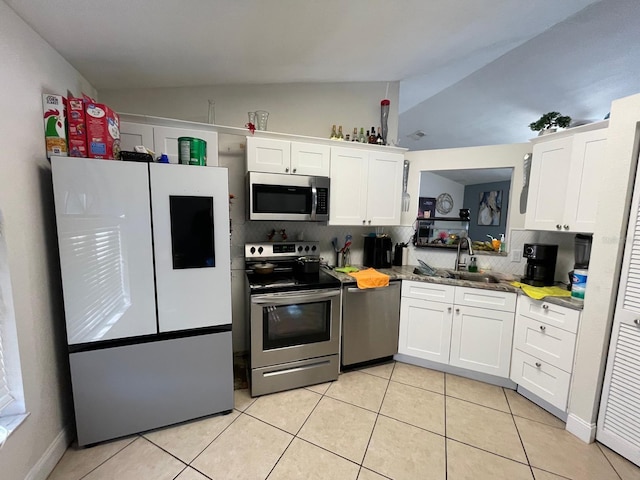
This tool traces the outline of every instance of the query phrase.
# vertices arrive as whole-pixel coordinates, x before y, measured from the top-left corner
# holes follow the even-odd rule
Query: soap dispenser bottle
[[[468,270],[470,272],[477,272],[478,270],[477,264],[476,261],[476,257],[472,256],[469,261]]]

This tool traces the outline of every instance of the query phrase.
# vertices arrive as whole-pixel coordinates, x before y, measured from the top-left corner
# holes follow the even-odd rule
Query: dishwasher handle
[[[393,286],[393,283],[389,283],[389,285],[380,287],[369,288],[363,289],[356,287],[349,287],[346,289],[347,293],[365,293],[371,291],[378,291],[386,289]]]

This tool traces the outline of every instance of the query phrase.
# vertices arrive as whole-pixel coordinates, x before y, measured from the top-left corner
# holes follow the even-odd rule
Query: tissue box
[[[88,158],[111,159],[120,159],[120,144],[119,115],[104,104],[92,102],[85,102],[85,119],[86,123]]]

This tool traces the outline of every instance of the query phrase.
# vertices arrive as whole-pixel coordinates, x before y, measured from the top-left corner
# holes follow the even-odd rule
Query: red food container
[[[85,105],[85,117],[87,133],[88,158],[113,159],[120,159],[120,145],[119,116],[106,105],[94,102],[87,102]]]

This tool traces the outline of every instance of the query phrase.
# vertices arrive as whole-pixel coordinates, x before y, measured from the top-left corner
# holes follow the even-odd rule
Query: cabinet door
[[[401,303],[398,353],[446,364],[449,362],[449,357],[451,333],[452,305],[448,304],[402,297]]]
[[[356,149],[335,147],[331,147],[331,160],[330,177],[331,181],[330,200],[330,216],[329,225],[364,225],[367,217],[367,194],[368,152]]]
[[[509,377],[509,372],[514,322],[514,313],[473,307],[455,305],[452,324],[450,365],[507,378]]]
[[[601,175],[606,145],[607,128],[574,135],[571,154],[571,164],[569,174],[569,182],[567,187],[563,231],[594,233],[597,209],[600,198]]]
[[[231,300],[228,177],[226,168],[209,168],[179,165],[150,164],[154,250],[156,273],[158,321],[160,332],[166,332],[231,324]]]
[[[551,230],[556,231],[562,229],[563,215],[569,177],[572,137],[567,137],[543,142],[534,145],[530,179],[529,191],[525,221],[525,228],[536,230]]]
[[[377,151],[369,154],[368,188],[367,199],[367,225],[399,225],[401,214],[402,180],[404,155]]]
[[[154,149],[157,155],[164,153],[168,155],[170,163],[179,164],[178,149],[178,137],[194,137],[204,140],[207,144],[207,166],[218,166],[218,137],[216,132],[185,129],[170,127],[161,127],[153,126],[154,144]]]
[[[68,345],[104,340],[117,339],[157,333],[156,322],[154,276],[152,251],[148,169],[146,163],[120,162],[64,157],[53,157],[52,162],[53,182]]]
[[[291,142],[291,173],[300,175],[321,176],[328,177],[330,172],[330,147],[325,145],[297,142]]]
[[[120,125],[120,130],[121,150],[126,151],[134,151],[134,147],[142,145],[153,151],[154,147],[153,126],[144,124],[122,122]]]
[[[291,161],[291,142],[287,141],[250,137],[247,137],[247,171],[253,171],[271,173],[279,173],[286,174],[290,173]]]

